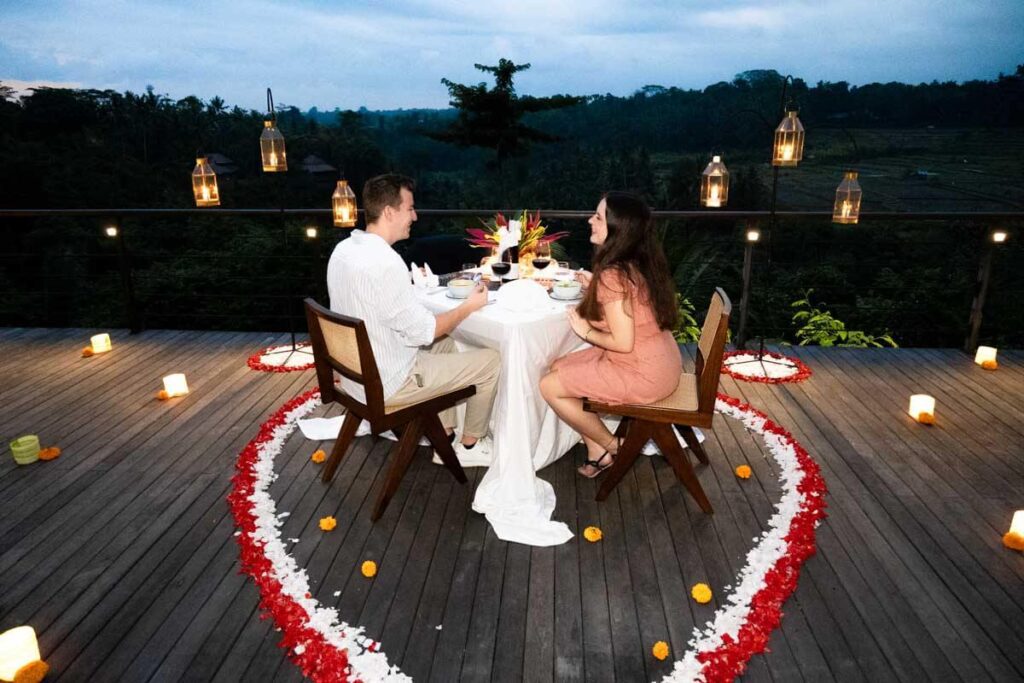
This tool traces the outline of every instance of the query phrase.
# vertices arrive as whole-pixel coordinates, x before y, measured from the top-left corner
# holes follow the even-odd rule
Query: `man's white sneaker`
[[[477,441],[472,448],[466,448],[460,441],[456,441],[453,446],[456,456],[463,467],[489,467],[493,461],[492,446],[492,441],[489,436],[485,436]],[[435,451],[432,460],[434,464],[442,465],[443,463]]]

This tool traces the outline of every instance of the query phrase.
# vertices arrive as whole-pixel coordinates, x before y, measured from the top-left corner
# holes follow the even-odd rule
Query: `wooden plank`
[[[490,538],[492,543],[499,543],[493,533],[489,533],[489,528],[484,516],[470,511],[466,516],[465,526],[460,542],[442,622],[444,626],[437,639],[433,661],[429,671],[429,680],[443,682],[459,680],[466,653],[467,644],[472,637],[473,646],[477,647],[483,635],[477,630],[471,629],[471,623],[476,607],[471,597],[475,592],[480,576],[484,569],[485,546]],[[481,475],[475,475],[473,495]]]
[[[635,604],[632,599],[633,585],[630,577],[627,546],[624,532],[620,499],[622,495],[618,487],[599,506],[600,527],[603,533],[602,546],[608,601],[610,629],[610,642],[613,652],[612,666],[617,680],[626,681],[637,677],[637,672],[643,672],[644,679],[650,679],[645,667],[644,647],[638,623]],[[627,473],[626,478],[632,479],[632,475]]]
[[[526,655],[529,662],[535,655],[540,663],[537,671],[531,671],[529,663],[524,673],[535,676],[537,680],[543,679],[544,671],[551,671],[554,681],[569,683],[584,680],[584,659],[582,602],[585,596],[589,600],[595,586],[585,586],[581,579],[580,546],[589,543],[580,540],[585,525],[578,518],[576,505],[578,476],[575,470],[572,454],[576,447],[540,474],[550,473],[550,482],[558,494],[553,518],[565,522],[575,535],[573,540],[555,547],[553,555],[554,591],[552,603],[554,607],[553,651],[548,661],[554,660],[550,667],[543,661],[548,649],[541,644],[534,645],[532,635],[528,633]],[[537,595],[539,604],[540,589],[531,589],[531,595]],[[534,610],[541,610],[533,606],[529,618],[532,623]]]
[[[472,494],[485,469],[481,468],[471,468],[466,470],[468,482],[464,485],[451,484],[450,495],[438,542],[434,549],[416,612],[411,621],[412,629],[404,655],[400,662],[402,670],[414,680],[427,680],[430,675],[431,666],[441,631],[453,628],[454,624],[446,624],[444,609],[451,593],[456,576],[455,568],[463,536],[467,528],[467,518],[473,514],[470,509]],[[391,651],[389,646],[389,662],[391,658]]]
[[[491,678],[502,599],[502,588],[509,544],[499,540],[481,515],[472,515],[482,521],[482,527],[475,533],[484,535],[482,553],[474,589],[468,593],[459,593],[458,600],[471,606],[471,610],[455,610],[450,602],[446,612],[446,623],[453,620],[448,614],[462,614],[469,629],[462,632],[463,640],[458,646],[465,653],[458,656],[461,666],[461,673],[457,668],[454,676],[446,677],[453,666],[455,655],[450,654],[452,643],[445,632],[435,655],[435,665],[431,672],[431,680],[448,681],[483,681]],[[452,635],[459,635],[454,630]]]
[[[605,543],[581,543],[577,540],[579,559],[579,570],[582,605],[583,657],[585,681],[614,681],[615,677],[608,585],[604,559],[606,548]],[[607,502],[598,504],[595,499],[599,479],[585,479],[576,475],[576,489],[577,529],[580,534],[588,526],[596,526],[603,529],[601,521],[601,510]],[[569,452],[572,456],[571,467],[581,464],[585,454],[584,446],[578,446]],[[614,590],[622,590],[619,585]]]

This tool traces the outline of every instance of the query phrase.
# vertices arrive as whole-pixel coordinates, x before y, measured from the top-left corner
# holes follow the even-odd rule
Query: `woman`
[[[579,274],[587,292],[578,308],[567,312],[572,329],[593,348],[573,352],[553,362],[551,371],[540,381],[541,394],[559,416],[582,435],[587,449],[586,463],[577,470],[590,479],[611,466],[620,444],[596,414],[583,411],[583,396],[606,403],[650,403],[668,396],[676,389],[682,368],[681,357],[671,332],[677,321],[675,289],[663,251],[652,225],[650,208],[637,196],[622,192],[609,192],[602,198],[590,220],[591,243],[595,245],[592,272]]]

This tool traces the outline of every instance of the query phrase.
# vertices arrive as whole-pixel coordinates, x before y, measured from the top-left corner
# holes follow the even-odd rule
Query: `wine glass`
[[[532,264],[535,270],[538,271],[545,269],[551,262],[551,248],[550,243],[544,242],[539,242],[535,248]]]
[[[511,269],[511,264],[503,261],[495,261],[490,264],[492,272],[500,278],[508,274]]]

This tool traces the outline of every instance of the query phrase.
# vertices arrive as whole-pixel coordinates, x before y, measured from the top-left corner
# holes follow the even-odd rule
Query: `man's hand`
[[[488,290],[485,284],[478,284],[461,306],[468,308],[468,312],[474,312],[480,309],[488,303]]]

